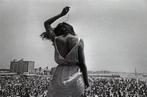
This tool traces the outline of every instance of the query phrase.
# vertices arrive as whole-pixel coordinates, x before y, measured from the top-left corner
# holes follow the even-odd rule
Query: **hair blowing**
[[[64,23],[60,23],[55,27],[54,32],[56,36],[65,35],[69,34],[76,35],[73,28],[70,24],[63,22]],[[49,32],[43,32],[40,36],[43,38],[41,39],[45,39],[50,40],[51,38],[49,37],[51,37]]]

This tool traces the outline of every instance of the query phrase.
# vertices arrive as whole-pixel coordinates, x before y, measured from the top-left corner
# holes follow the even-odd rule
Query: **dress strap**
[[[60,58],[62,59],[66,59],[66,57],[70,55],[73,51],[79,44],[80,40],[80,38],[78,38],[78,41],[74,47],[69,51],[65,57],[62,56],[59,51],[57,47],[56,40],[57,37],[55,37],[54,44],[56,50],[59,55]]]

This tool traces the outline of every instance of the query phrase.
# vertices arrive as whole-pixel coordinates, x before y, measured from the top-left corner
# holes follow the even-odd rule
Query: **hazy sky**
[[[0,0],[0,68],[9,68],[10,61],[14,59],[18,59],[24,58],[24,60],[28,60],[35,61],[36,67],[42,66],[44,67],[48,66],[50,67],[58,65],[54,61],[54,51],[53,47],[49,41],[43,41],[39,35],[45,30],[43,26],[43,22],[47,19],[59,13],[65,5],[71,6],[70,13],[55,23],[54,26],[60,22],[66,21],[71,24],[74,28],[76,33],[84,40],[85,44],[85,49],[86,61],[88,70],[104,70],[119,71],[134,72],[135,66],[138,72],[147,72],[147,10],[147,0]]]

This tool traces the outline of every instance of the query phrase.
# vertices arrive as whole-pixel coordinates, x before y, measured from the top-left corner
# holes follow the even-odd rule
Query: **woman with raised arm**
[[[70,8],[69,7],[65,7],[60,14],[53,17],[44,22],[44,26],[46,30],[46,32],[42,33],[41,36],[44,39],[51,40],[53,43],[55,50],[55,60],[58,65],[52,79],[51,84],[49,87],[47,95],[47,97],[81,97],[81,96],[86,88],[89,87],[87,72],[87,70],[85,62],[84,49],[84,45],[83,40],[77,37],[72,26],[64,22],[57,25],[57,27],[53,28],[51,26],[52,23],[61,17],[66,15],[69,11]]]

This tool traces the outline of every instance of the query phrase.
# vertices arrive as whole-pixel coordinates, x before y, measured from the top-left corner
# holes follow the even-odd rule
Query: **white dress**
[[[56,47],[56,43],[54,43],[55,49],[55,59],[56,63],[60,64],[57,67],[54,75],[48,90],[47,97],[79,97],[83,94],[84,90],[84,83],[82,75],[80,71],[80,69],[78,65],[77,66],[78,62],[78,48],[79,42],[80,38],[76,44],[65,57],[62,57],[58,50],[57,45]]]

